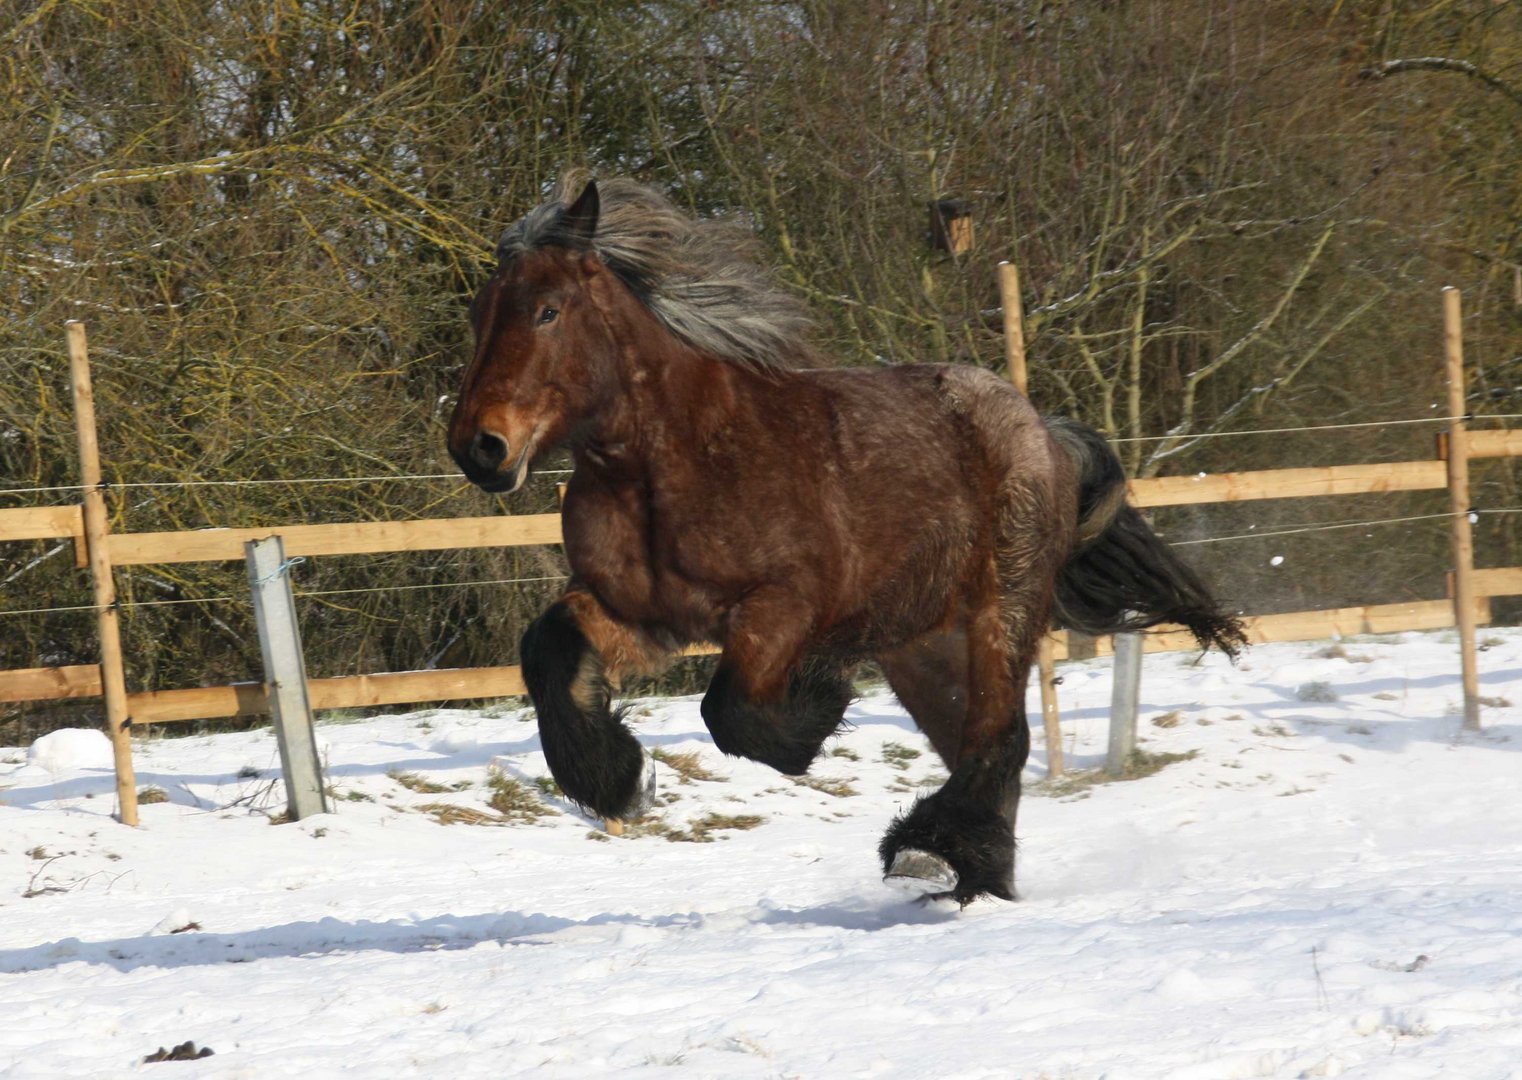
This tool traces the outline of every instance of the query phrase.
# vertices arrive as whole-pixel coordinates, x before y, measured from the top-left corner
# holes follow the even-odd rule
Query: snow
[[[1045,784],[1040,731],[1021,814],[1020,903],[915,906],[882,885],[874,848],[884,827],[941,768],[891,696],[866,695],[806,787],[713,750],[692,699],[646,701],[634,720],[645,745],[718,777],[682,783],[672,764],[659,764],[666,837],[645,829],[615,840],[531,783],[546,772],[531,717],[517,709],[443,710],[318,725],[337,812],[279,826],[278,752],[268,731],[139,742],[138,785],[165,793],[131,830],[111,820],[113,780],[94,733],[58,733],[0,756],[0,1077],[432,1077],[1111,1077],[1516,1077],[1522,1064],[1522,712],[1522,630],[1483,631],[1484,733],[1462,736],[1457,650],[1450,634],[1255,647],[1235,670],[1218,656],[1148,655],[1143,675],[1141,748],[1178,759],[1129,782]],[[1107,659],[1062,667],[1063,740],[1072,770],[1102,763],[1111,677]],[[440,824],[430,804],[491,814],[492,775],[519,778],[548,815],[506,825]],[[216,1052],[199,1060],[144,1065],[144,1055],[188,1041]]]
[[[113,768],[113,753],[109,739],[102,729],[63,728],[40,737],[27,749],[27,760],[30,765],[55,774],[69,770]]]

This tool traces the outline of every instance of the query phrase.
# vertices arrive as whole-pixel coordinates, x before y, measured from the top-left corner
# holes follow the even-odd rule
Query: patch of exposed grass
[[[1056,798],[1086,797],[1090,789],[1109,780],[1103,770],[1091,769],[1087,770],[1066,771],[1059,776],[1046,778],[1033,785],[1028,785],[1027,790]]]
[[[889,741],[882,744],[882,761],[894,768],[902,770],[907,770],[909,763],[922,756],[920,751],[896,742]]]
[[[354,707],[321,710],[320,722],[324,724],[336,726],[353,724],[372,719],[376,714],[374,710]]]
[[[703,817],[690,822],[685,830],[668,829],[663,833],[668,841],[704,843],[711,842],[719,838],[712,834],[727,830],[747,830],[755,828],[763,823],[765,819],[757,815],[726,815],[711,811]]]
[[[169,794],[161,787],[151,786],[138,791],[137,800],[140,805],[147,805],[170,802]]]
[[[1155,726],[1161,728],[1172,728],[1178,726],[1182,718],[1182,713],[1178,710],[1173,710],[1152,718],[1151,723]]]
[[[860,756],[855,752],[849,748],[844,746],[836,746],[830,752],[830,756],[841,758],[852,761],[860,761]]]
[[[637,822],[625,822],[621,836],[626,839],[636,839],[645,837],[658,836],[662,837],[669,836],[673,831],[672,825],[663,818],[656,816],[648,816]]]
[[[697,751],[675,753],[657,748],[650,752],[653,759],[669,767],[679,774],[681,784],[689,784],[694,781],[721,782],[728,779],[716,774],[704,766]]]
[[[487,805],[500,814],[505,822],[532,823],[543,817],[556,816],[558,812],[544,804],[536,788],[502,772],[489,777],[488,786],[492,792]]]
[[[402,786],[416,793],[425,794],[443,793],[449,790],[447,786],[428,780],[416,773],[393,770],[387,772],[387,777]]]
[[[472,808],[450,803],[437,802],[420,805],[416,809],[433,817],[438,823],[446,825],[460,824],[477,825],[499,825],[504,823],[503,818]]]
[[[1124,780],[1136,780],[1156,774],[1168,765],[1195,759],[1198,755],[1197,749],[1184,752],[1153,752],[1137,749],[1130,756],[1121,775],[1115,779]]]
[[[1295,695],[1298,700],[1310,703],[1330,703],[1339,700],[1339,695],[1329,682],[1317,680],[1305,683],[1296,688]]]
[[[536,788],[544,795],[554,797],[563,798],[564,794],[557,782],[550,776],[539,776],[534,778],[533,782]]]
[[[1156,753],[1138,749],[1133,752],[1120,776],[1111,776],[1103,769],[1083,770],[1065,773],[1061,776],[1041,781],[1033,790],[1056,798],[1085,797],[1093,787],[1112,782],[1137,780],[1153,775],[1170,764],[1194,759],[1199,753],[1195,750],[1181,753],[1163,752]]]
[[[937,772],[931,772],[917,779],[912,778],[907,775],[897,775],[892,778],[887,790],[897,793],[916,794],[923,794],[940,787],[944,785],[949,778],[945,773]]]
[[[841,798],[854,796],[860,793],[846,780],[834,779],[810,776],[790,777],[795,785],[806,787],[834,797]]]

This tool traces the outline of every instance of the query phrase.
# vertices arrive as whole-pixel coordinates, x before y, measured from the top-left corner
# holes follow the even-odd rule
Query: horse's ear
[[[595,181],[589,180],[581,193],[573,203],[563,211],[562,222],[566,231],[576,243],[590,247],[594,237],[600,212],[600,199]]]

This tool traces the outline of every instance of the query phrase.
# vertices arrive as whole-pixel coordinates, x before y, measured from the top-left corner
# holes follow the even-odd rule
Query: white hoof
[[[958,886],[958,876],[948,862],[939,856],[919,849],[905,848],[896,853],[892,866],[883,879],[886,885],[916,897],[951,892]]]
[[[646,815],[654,806],[657,789],[657,783],[655,761],[646,751],[643,755],[643,769],[634,799],[624,813],[624,820],[636,820]]]

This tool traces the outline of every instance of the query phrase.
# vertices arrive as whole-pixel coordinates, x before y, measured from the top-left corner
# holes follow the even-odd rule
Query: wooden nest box
[[[959,256],[967,253],[973,248],[973,222],[970,203],[960,199],[943,199],[932,201],[928,204],[929,214],[929,240],[931,248]]]

